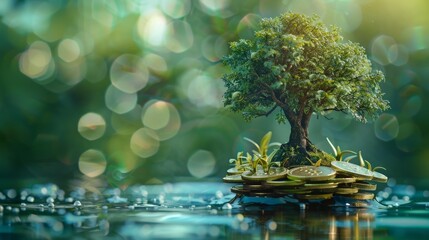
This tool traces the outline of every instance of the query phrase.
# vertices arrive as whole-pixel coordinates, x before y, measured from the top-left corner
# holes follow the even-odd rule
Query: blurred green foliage
[[[334,143],[348,149],[361,149],[372,164],[386,166],[390,176],[403,179],[429,181],[428,123],[429,112],[425,107],[429,89],[429,15],[425,12],[429,5],[425,0],[400,1],[374,0],[318,0],[302,1],[272,0],[258,1],[162,0],[158,1],[140,0],[73,1],[47,0],[2,0],[0,4],[0,177],[4,181],[11,179],[31,179],[65,181],[72,178],[99,178],[119,187],[134,183],[220,179],[228,167],[228,159],[246,148],[242,137],[258,139],[269,130],[273,131],[273,141],[283,142],[287,140],[288,127],[279,125],[270,117],[244,123],[240,117],[225,110],[222,97],[225,90],[220,77],[229,71],[219,61],[228,51],[228,43],[243,38],[251,38],[261,18],[277,16],[287,11],[319,15],[324,23],[339,26],[344,39],[360,43],[365,49],[374,67],[384,73],[387,81],[381,86],[391,104],[391,110],[382,115],[373,123],[366,124],[356,123],[344,114],[333,115],[331,120],[321,118],[312,122],[310,130],[313,143],[323,149],[330,150],[324,138],[329,137]]]

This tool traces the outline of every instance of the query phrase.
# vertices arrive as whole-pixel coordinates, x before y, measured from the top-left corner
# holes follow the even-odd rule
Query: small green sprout
[[[386,168],[379,166],[372,168],[372,166],[370,162],[366,160],[364,160],[362,156],[361,151],[359,151],[358,154],[358,158],[360,162],[360,166],[364,167],[371,171],[376,171],[377,169],[381,169],[386,170]]]
[[[328,139],[330,138],[326,138],[329,144],[333,151],[335,159],[338,161],[343,161],[343,157],[344,155],[349,154],[354,154],[354,156],[350,156],[345,159],[344,159],[345,161],[349,161],[354,158],[356,157],[356,152],[349,150],[344,150],[342,151],[339,146],[338,145],[336,149],[330,140]]]
[[[249,170],[254,173],[258,172],[257,171],[258,165],[260,165],[265,173],[269,173],[271,166],[279,166],[279,162],[271,162],[277,150],[272,151],[269,155],[268,152],[269,148],[276,146],[280,146],[280,143],[270,143],[272,132],[269,132],[263,136],[259,144],[252,140],[248,138],[243,138],[247,141],[253,144],[256,148],[256,150],[252,150],[253,156],[247,152],[245,157],[243,156],[243,152],[239,152],[236,159],[230,159],[230,163],[235,163],[237,169],[245,169]],[[242,159],[246,159],[246,163],[242,163]]]
[[[233,158],[228,161],[232,164],[236,163],[235,164],[235,168],[238,170],[243,170],[244,172],[245,168],[245,163],[244,165],[242,159],[245,159],[244,155],[243,157],[243,152],[238,152],[237,155],[236,159],[233,159]]]
[[[267,157],[267,153],[269,148],[273,146],[280,146],[281,144],[276,142],[274,143],[270,143],[271,137],[272,137],[272,133],[270,130],[269,132],[265,134],[262,138],[260,142],[260,144],[258,144],[254,141],[250,139],[245,137],[244,140],[248,141],[254,145],[257,149],[257,151],[253,150],[253,153],[262,157],[262,158]]]
[[[322,159],[320,159],[316,162],[315,163],[313,162],[307,157],[306,159],[310,162],[312,166],[319,167],[321,165],[322,161]]]

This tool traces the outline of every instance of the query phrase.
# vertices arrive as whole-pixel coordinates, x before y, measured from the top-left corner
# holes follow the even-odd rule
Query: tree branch
[[[268,117],[278,106],[276,103],[269,111],[262,113],[255,114],[255,115],[260,116],[264,116]]]
[[[329,108],[323,109],[324,112],[329,111],[336,111],[341,112],[345,114],[347,114],[346,109],[341,109],[336,107],[334,108]]]
[[[272,98],[275,103],[282,108],[285,109],[287,108],[287,105],[277,98],[276,94],[275,93],[268,84],[264,83],[262,83],[268,91]]]

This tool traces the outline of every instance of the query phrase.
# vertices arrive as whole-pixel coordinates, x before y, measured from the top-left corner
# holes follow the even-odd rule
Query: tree
[[[382,72],[373,70],[370,62],[365,53],[365,49],[358,44],[348,41],[343,41],[338,28],[334,27],[327,28],[316,16],[310,17],[295,13],[287,13],[278,17],[262,19],[260,23],[260,30],[256,31],[253,39],[241,39],[230,44],[230,52],[223,60],[225,64],[230,67],[231,71],[224,75],[223,79],[227,89],[224,95],[224,104],[236,112],[241,112],[246,120],[261,116],[267,116],[276,112],[276,120],[281,123],[289,122],[291,129],[288,143],[282,145],[281,158],[295,156],[289,152],[294,151],[301,157],[289,159],[288,165],[303,164],[308,161],[303,159],[312,156],[319,151],[309,140],[308,128],[313,114],[324,115],[334,111],[338,111],[350,114],[359,121],[365,122],[376,117],[380,112],[388,109],[388,101],[382,99],[383,94],[380,89],[379,83],[385,79]]]

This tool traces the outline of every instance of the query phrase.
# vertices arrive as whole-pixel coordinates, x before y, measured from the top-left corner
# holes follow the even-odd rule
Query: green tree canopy
[[[224,96],[226,106],[230,106],[233,111],[241,112],[247,120],[260,116],[267,116],[278,109],[276,118],[279,123],[287,121],[291,124],[291,135],[288,144],[297,145],[307,149],[307,130],[312,113],[324,114],[330,111],[338,111],[349,113],[359,120],[364,122],[378,115],[378,113],[388,108],[388,102],[382,99],[383,94],[378,84],[385,79],[382,72],[372,70],[371,63],[365,53],[365,49],[358,44],[348,41],[343,41],[338,28],[334,27],[327,28],[317,16],[309,17],[301,14],[287,13],[278,17],[263,19],[260,23],[260,30],[256,31],[253,39],[241,39],[230,44],[230,54],[224,57],[224,62],[232,70],[222,78],[227,89]]]

